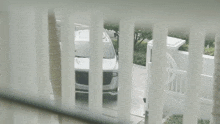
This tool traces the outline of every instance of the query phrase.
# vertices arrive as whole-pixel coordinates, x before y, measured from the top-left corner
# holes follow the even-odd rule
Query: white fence
[[[75,103],[75,90],[74,49],[74,33],[73,22],[77,23],[81,22],[91,26],[91,46],[92,46],[90,62],[89,79],[89,97],[88,104],[90,112],[95,115],[99,114],[103,112],[102,103],[102,93],[103,89],[102,76],[102,51],[103,46],[102,42],[103,25],[105,21],[119,24],[120,39],[119,48],[119,69],[118,74],[119,82],[117,119],[120,124],[127,124],[131,123],[130,113],[131,105],[131,92],[133,57],[133,47],[134,31],[135,27],[153,28],[154,45],[152,49],[152,53],[153,66],[147,69],[152,70],[152,73],[147,73],[153,77],[147,81],[154,83],[149,89],[149,118],[150,124],[160,124],[162,121],[163,112],[164,88],[163,83],[166,83],[166,43],[166,38],[170,32],[177,30],[181,32],[187,30],[190,36],[190,47],[191,53],[187,60],[189,60],[189,68],[187,73],[181,70],[176,70],[168,69],[168,80],[167,88],[172,92],[187,96],[186,113],[184,113],[184,124],[190,123],[197,124],[198,103],[198,99],[202,97],[212,100],[212,88],[213,80],[211,76],[202,74],[202,54],[204,46],[204,42],[206,34],[219,31],[219,14],[213,15],[210,21],[210,14],[203,15],[203,12],[207,12],[220,13],[218,7],[219,3],[211,1],[189,2],[189,4],[178,4],[174,1],[167,0],[160,4],[154,1],[118,1],[114,0],[110,1],[87,1],[69,0],[59,1],[45,0],[47,1],[25,0],[5,0],[0,2],[1,9],[0,32],[0,46],[1,54],[0,59],[1,83],[1,87],[14,91],[18,94],[24,95],[28,95],[45,99],[49,99],[52,91],[58,107],[65,106],[74,111]],[[36,111],[29,111],[22,107],[13,106],[9,111],[7,105],[2,105],[5,112],[0,120],[7,122],[3,117],[10,117],[6,120],[13,120],[12,124],[27,124],[31,122],[36,123],[39,121],[46,123],[53,123],[49,120],[54,116],[47,114],[47,118]],[[54,9],[59,11],[57,17],[64,22],[61,28],[60,36],[59,37],[54,26],[55,21],[48,23],[48,17]],[[201,83],[201,87],[199,93],[192,87],[186,87],[189,79],[194,86]],[[60,121],[66,122],[68,121],[59,117]],[[60,50],[59,39],[63,45]],[[207,11],[196,11],[204,8]],[[51,86],[52,83],[57,86]]]
[[[169,76],[168,76],[169,83],[167,84],[169,88],[169,90],[180,93],[184,94],[186,92],[187,86],[187,72],[182,70],[180,70],[168,69],[168,75],[172,75],[173,73],[175,76],[175,78],[173,79],[169,79],[171,77]],[[201,86],[200,97],[206,98],[208,99],[212,99],[212,95],[213,81],[213,77],[209,75],[201,74],[201,83],[202,81]]]
[[[173,114],[183,114],[184,112],[184,108],[186,96],[187,84],[187,72],[183,70],[182,70],[167,68],[168,78],[167,76],[167,81],[164,82],[165,92],[166,90],[166,95],[164,98],[164,114],[167,116],[169,116]],[[199,95],[200,101],[199,105],[201,106],[200,108],[200,112],[199,117],[203,119],[208,120],[211,118],[211,114],[213,102],[212,103],[213,90],[212,92],[213,86],[213,77],[209,75],[201,74],[201,87]],[[150,74],[147,81],[147,87],[149,88],[152,82],[151,81],[151,77]],[[151,72],[152,64],[150,61],[148,64],[148,74],[152,73]],[[146,110],[150,109],[147,106]],[[147,100],[148,102],[148,97]]]

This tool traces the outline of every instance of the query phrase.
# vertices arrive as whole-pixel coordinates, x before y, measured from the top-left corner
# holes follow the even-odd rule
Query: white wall
[[[188,63],[188,54],[190,53],[183,51],[179,51],[177,52],[171,53],[172,56],[176,62],[180,70],[184,70],[187,71]],[[213,56],[203,55],[203,74],[204,74],[212,76],[214,72],[214,58]]]

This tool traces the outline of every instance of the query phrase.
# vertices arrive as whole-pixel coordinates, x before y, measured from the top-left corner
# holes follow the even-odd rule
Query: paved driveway
[[[144,102],[143,102],[145,83],[145,79],[147,71],[145,67],[144,66],[134,65],[133,64],[133,68],[132,79],[133,79],[132,84],[132,91],[131,95],[132,99],[131,106],[131,115],[133,119],[133,120],[140,121],[138,120],[143,120],[144,108]],[[103,98],[103,107],[105,112],[113,116],[117,116],[117,111],[116,113],[117,107],[117,98],[114,96],[108,95],[104,95]],[[76,105],[88,107],[88,94],[77,94],[76,97]]]

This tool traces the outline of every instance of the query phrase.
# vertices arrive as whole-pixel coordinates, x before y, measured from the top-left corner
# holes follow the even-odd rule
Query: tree
[[[206,40],[205,43],[205,47],[209,46],[210,47],[214,47],[215,45],[215,44],[213,40]]]
[[[152,40],[152,31],[150,30],[145,29],[141,28],[143,29],[135,29],[134,36],[134,45],[136,49],[136,46],[140,45],[145,39]],[[138,42],[139,40],[139,44]]]
[[[134,32],[134,47],[137,48],[135,47],[142,43],[145,39],[151,40],[152,38],[152,31],[150,30],[145,29],[141,28],[136,28]],[[119,29],[119,25],[115,24],[106,23],[105,25],[104,23],[104,28],[108,30],[113,30],[115,31],[115,35],[117,38],[117,44],[119,40],[119,33],[120,35]],[[139,41],[141,42],[138,42]]]

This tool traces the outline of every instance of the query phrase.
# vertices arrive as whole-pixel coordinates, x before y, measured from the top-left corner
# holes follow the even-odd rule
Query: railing
[[[168,85],[169,90],[176,92],[183,93],[184,93],[186,89],[187,79],[186,71],[178,70],[174,69],[170,69],[170,68],[166,71],[168,71],[168,83],[165,85]],[[173,75],[171,74],[175,74],[174,80],[173,78],[170,82],[170,75]]]
[[[183,70],[180,70],[171,68],[167,68],[167,81],[165,82],[165,86],[167,89],[168,90],[179,93],[184,94],[185,94],[187,87],[187,71]],[[213,81],[213,76],[202,74],[201,75],[201,86],[200,97],[206,98],[208,99],[212,99],[212,95]],[[149,64],[148,62],[148,74],[150,74],[150,70],[152,65],[151,61]],[[148,86],[150,83],[150,77],[148,77]]]
[[[67,11],[70,9],[59,10],[60,14],[63,21],[60,30],[59,34],[56,27],[56,18],[54,10],[52,10],[46,7],[35,7],[27,5],[10,6],[8,11],[4,12],[6,14],[1,16],[1,26],[9,25],[8,27],[1,28],[1,31],[5,29],[10,30],[5,33],[10,35],[8,37],[3,35],[4,40],[0,40],[10,49],[0,53],[7,53],[1,59],[5,56],[10,57],[8,70],[1,71],[4,75],[3,79],[1,77],[1,82],[5,83],[7,89],[16,93],[15,94],[32,96],[32,98],[41,98],[44,100],[50,100],[51,93],[53,94],[54,98],[55,107],[66,107],[70,112],[76,110],[75,83],[74,53],[75,49],[74,42],[74,23],[77,16],[71,14]],[[90,45],[92,49],[90,51],[89,74],[88,107],[89,113],[105,117],[103,107],[103,94],[102,96],[103,88],[102,76],[103,45],[102,41],[103,27],[103,17],[101,11],[98,15],[95,10],[91,12],[88,12],[90,21]],[[133,57],[133,43],[134,23],[133,19],[122,19],[120,23],[120,46],[127,46],[119,48],[120,56],[119,63],[120,67],[118,77],[120,77],[118,87],[119,87],[117,104],[118,108],[116,117],[118,122],[116,123],[123,123],[127,124],[131,123],[130,117],[131,101],[131,92]],[[31,114],[28,111],[24,110],[13,109],[14,113],[11,113],[9,120],[13,120],[20,116],[24,116],[31,120],[38,117],[38,111]],[[47,113],[47,116],[39,115],[39,120],[50,123],[51,115]],[[28,120],[21,119],[16,122],[22,124],[28,121]],[[62,121],[66,122],[66,120],[59,116],[58,118]],[[39,123],[36,118],[32,123]],[[60,49],[60,40],[62,44],[62,49]],[[7,60],[1,62],[6,65]],[[10,79],[10,84],[8,80],[4,80],[6,78]],[[127,97],[123,97],[126,93]]]
[[[70,110],[74,110],[75,104],[75,95],[74,42],[74,28],[71,28],[76,20],[86,22],[91,26],[91,45],[93,49],[91,51],[89,78],[89,98],[88,102],[90,111],[94,114],[103,112],[102,103],[102,93],[103,89],[102,76],[102,52],[103,48],[102,41],[102,36],[104,19],[114,19],[118,21],[120,26],[119,61],[119,72],[118,111],[117,110],[118,123],[131,123],[130,117],[131,101],[131,92],[133,56],[133,45],[135,21],[139,20],[140,24],[145,21],[153,22],[153,37],[155,41],[152,55],[154,58],[152,60],[155,66],[147,68],[154,73],[149,72],[148,83],[154,82],[152,87],[148,87],[147,91],[151,93],[147,99],[151,98],[149,117],[150,123],[162,122],[161,118],[163,114],[163,108],[162,104],[163,98],[163,83],[167,83],[168,90],[183,94],[187,91],[192,91],[188,94],[187,111],[185,120],[195,120],[191,123],[195,124],[197,118],[193,116],[193,112],[197,112],[196,108],[197,104],[197,90],[187,87],[188,73],[196,78],[189,78],[193,85],[199,84],[198,78],[201,71],[202,64],[201,60],[202,56],[202,51],[205,35],[203,28],[200,24],[196,25],[187,23],[195,19],[184,20],[182,23],[183,18],[167,19],[175,14],[170,14],[169,6],[161,7],[165,10],[169,10],[164,13],[160,10],[152,12],[146,9],[151,8],[158,9],[146,4],[150,6],[142,6],[140,2],[136,2],[136,9],[132,9],[134,2],[117,2],[113,4],[114,1],[108,4],[105,0],[102,4],[106,7],[100,7],[101,4],[95,3],[101,1],[91,2],[87,4],[85,2],[71,1],[67,0],[65,5],[61,5],[57,4],[52,7],[45,1],[44,5],[27,3],[26,5],[21,4],[16,4],[16,1],[11,0],[12,5],[6,5],[6,10],[3,15],[1,12],[1,33],[1,47],[6,49],[1,49],[1,69],[1,82],[4,88],[11,89],[16,92],[31,95],[45,99],[50,99],[50,93],[53,92],[57,106],[68,106]],[[186,24],[187,30],[190,26],[190,35],[191,39],[190,45],[191,53],[189,57],[189,64],[192,69],[187,72],[182,70],[168,69],[168,82],[163,82],[165,79],[166,47],[166,38],[168,34],[168,27],[176,28],[176,24]],[[55,21],[48,23],[48,10],[55,7],[60,9],[59,14],[64,22],[61,28],[60,36],[58,36],[55,27]],[[34,113],[20,109],[13,109],[12,112],[8,112],[12,120],[17,119],[21,116],[26,116],[27,121],[22,119],[20,123],[29,122],[40,113]],[[211,90],[213,80],[211,76],[201,74],[204,86],[210,86]],[[201,93],[200,95],[206,98],[211,98],[211,93]],[[60,49],[59,40],[62,42],[62,49]],[[191,105],[191,101],[196,104]],[[66,7],[68,3],[69,2],[70,6]],[[120,12],[116,18],[115,14],[119,13]],[[145,15],[146,11],[150,13]],[[197,24],[198,17],[195,21]],[[158,74],[161,79],[157,78]],[[139,12],[135,10],[139,8]],[[176,9],[172,10],[176,13]],[[168,5],[171,2],[167,1]],[[179,8],[176,5],[174,8]],[[179,28],[185,27],[183,25]],[[198,71],[194,72],[193,69]],[[105,11],[107,14],[103,14]],[[203,17],[201,20],[205,20]],[[130,9],[133,11],[128,11]]]
[[[164,98],[164,109],[169,111],[168,112],[165,118],[163,118],[164,123],[167,117],[168,118],[169,115],[170,117],[173,113],[182,114],[184,113],[184,106],[186,98],[186,93],[188,81],[187,83],[187,71],[183,70],[180,70],[171,68],[167,68],[167,76],[168,74],[167,80],[168,81],[164,82],[164,90],[166,95]],[[197,104],[202,106],[200,110],[201,114],[200,117],[206,120],[209,120],[211,117],[211,113],[213,102],[212,103],[213,90],[212,92],[213,86],[213,77],[209,75],[201,74],[201,86],[199,94],[199,104]],[[146,91],[149,91],[150,84],[151,86],[152,84],[151,77],[150,73],[151,73],[152,64],[150,61],[148,64],[148,77],[147,82]],[[146,98],[147,103],[144,110],[149,111],[148,101],[149,103],[149,98]],[[147,97],[149,93],[147,92],[146,97]],[[172,77],[174,73],[175,75],[176,76]]]
[[[171,68],[167,68],[167,80],[165,83],[164,81],[166,90],[172,91],[178,93],[184,94],[186,93],[187,85],[187,71],[183,70],[180,70]],[[200,97],[208,99],[212,99],[212,95],[213,81],[213,76],[202,74],[201,75],[201,84]],[[151,73],[150,70],[152,65],[151,61],[149,64],[148,62],[148,75],[149,75],[147,84],[149,85],[147,86],[148,88],[151,82],[150,78],[151,78],[149,74]]]
[[[175,73],[175,79],[171,81],[170,80],[168,84],[167,84],[169,88],[169,90],[180,93],[185,94],[187,87],[187,72],[183,70],[168,69],[168,75],[172,75],[171,74]],[[213,77],[209,75],[201,74],[201,88],[200,97],[211,99],[212,99],[212,91],[213,81]],[[168,76],[168,81],[169,79],[169,77],[171,76]]]

